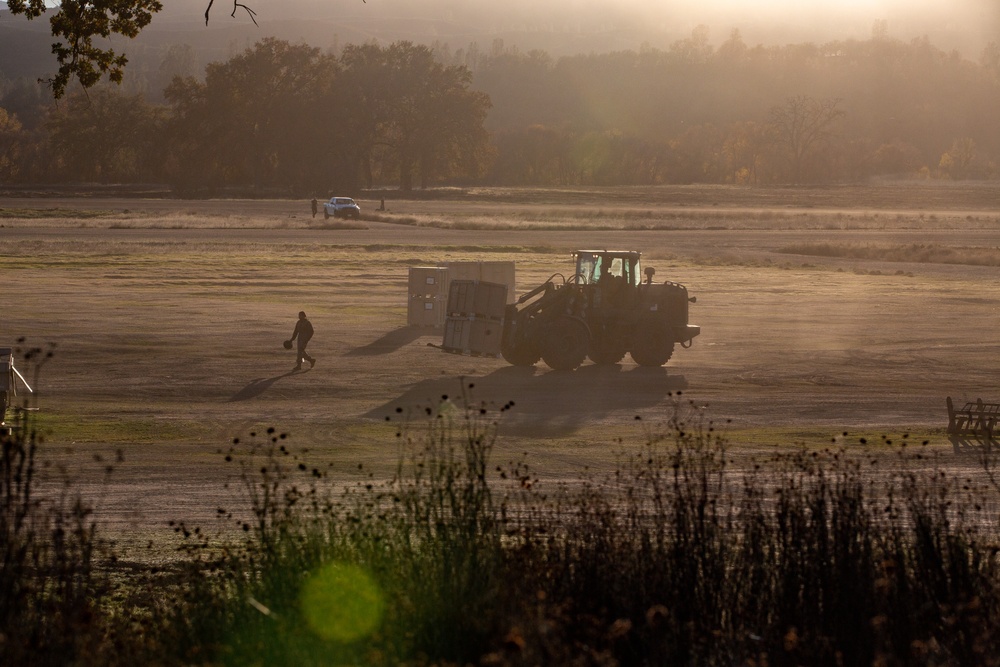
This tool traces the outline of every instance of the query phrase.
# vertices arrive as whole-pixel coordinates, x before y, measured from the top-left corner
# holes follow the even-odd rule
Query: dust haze
[[[546,2],[523,0],[495,3],[482,0],[433,0],[417,3],[401,0],[344,0],[332,3],[325,0],[295,0],[285,3],[250,2],[265,33],[278,22],[301,21],[323,24],[329,31],[380,39],[440,40],[457,48],[472,40],[488,43],[493,37],[514,40],[521,49],[540,48],[555,54],[640,48],[644,44],[661,49],[686,36],[699,24],[709,27],[713,43],[723,42],[733,29],[739,29],[746,43],[772,45],[852,39],[867,39],[878,21],[891,37],[905,41],[925,36],[942,49],[959,51],[966,57],[976,59],[984,46],[1000,37],[1000,3],[990,0],[832,0],[804,2],[793,0],[707,0],[698,3],[646,0],[562,0]],[[200,17],[206,4],[203,0],[178,0],[165,7],[163,16],[184,19]],[[216,25],[251,22],[246,13],[230,18],[228,5],[213,8]]]

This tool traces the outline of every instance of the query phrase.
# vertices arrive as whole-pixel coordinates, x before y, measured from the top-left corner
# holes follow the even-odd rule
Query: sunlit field
[[[946,437],[945,399],[1000,401],[996,390],[1000,288],[993,275],[1000,258],[995,233],[1000,217],[996,187],[904,184],[875,187],[775,190],[707,187],[588,190],[450,190],[409,198],[360,196],[361,221],[312,219],[308,201],[0,197],[0,261],[4,298],[0,345],[51,350],[52,358],[28,378],[37,385],[32,418],[43,438],[37,484],[43,496],[57,493],[64,478],[93,501],[94,518],[130,567],[175,563],[183,536],[239,536],[256,521],[243,478],[257,470],[244,447],[252,431],[264,456],[270,436],[295,455],[282,485],[301,471],[334,492],[389,484],[400,472],[401,442],[423,443],[422,424],[443,412],[458,420],[468,405],[490,434],[488,480],[502,486],[526,470],[520,489],[554,494],[616,488],[617,471],[655,442],[698,444],[688,463],[733,475],[718,491],[728,498],[742,475],[753,470],[762,491],[799,474],[816,455],[842,472],[850,502],[854,482],[871,499],[887,489],[879,480],[935,477],[968,481],[978,530],[994,530],[997,493],[980,456],[955,454]],[[448,261],[515,261],[518,294],[570,269],[570,251],[581,247],[639,249],[660,280],[681,282],[697,297],[690,314],[703,333],[661,369],[639,368],[629,358],[614,367],[583,366],[571,373],[511,367],[500,359],[447,354],[437,349],[442,332],[406,324],[408,269]],[[282,349],[300,309],[308,313],[317,333],[308,350],[319,359],[316,368],[292,374],[293,354]],[[521,623],[517,637],[511,628],[480,628],[484,636],[536,651],[541,638]],[[601,521],[633,521],[593,494],[587,505]],[[649,647],[622,625],[620,637]],[[652,605],[619,612],[641,618]],[[841,468],[844,457],[857,457],[860,467]]]
[[[903,184],[898,186],[777,190],[709,187],[584,190],[444,190],[416,200],[362,199],[362,221],[312,219],[305,201],[8,198],[0,201],[6,298],[3,337],[56,345],[56,357],[40,379],[41,412],[53,452],[75,443],[88,453],[125,445],[136,475],[118,474],[109,504],[125,504],[136,517],[148,511],[153,524],[202,505],[197,496],[214,488],[176,477],[177,490],[143,489],[142,480],[160,465],[160,456],[206,458],[206,467],[188,473],[213,479],[211,452],[250,426],[287,428],[299,444],[322,448],[350,477],[352,464],[385,461],[379,440],[382,411],[452,393],[460,378],[478,378],[477,397],[492,402],[518,401],[500,429],[504,448],[530,451],[554,476],[570,475],[609,458],[608,442],[640,436],[634,417],[656,420],[669,393],[680,390],[706,407],[706,416],[759,444],[753,431],[792,427],[821,444],[844,431],[941,433],[945,396],[988,398],[996,376],[983,360],[996,357],[997,285],[988,277],[998,255],[993,231],[1000,222],[995,187]],[[704,333],[657,374],[625,362],[611,370],[585,366],[567,378],[540,365],[527,374],[496,359],[447,355],[426,344],[440,343],[441,331],[406,328],[407,269],[456,259],[515,261],[519,293],[569,269],[570,251],[583,246],[640,249],[659,279],[683,282],[698,300],[690,314]],[[279,348],[300,309],[308,311],[318,330],[313,346],[320,362],[309,374],[286,376],[292,357]],[[147,498],[176,496],[169,506]]]
[[[396,191],[369,193],[363,216],[367,222],[461,230],[559,231],[784,230],[821,230],[834,231],[992,229],[998,222],[995,184],[939,182],[893,183],[877,186],[831,186],[819,188],[758,188],[723,186],[683,186],[598,188],[445,188],[412,194],[414,198],[398,201]],[[310,219],[308,203],[277,200],[206,200],[186,201],[140,198],[111,200],[93,196],[52,198],[50,193],[25,191],[1,201],[0,220],[32,221],[42,227],[69,225],[85,228],[157,229],[300,228],[304,223],[313,229],[345,229],[356,225],[350,221]]]

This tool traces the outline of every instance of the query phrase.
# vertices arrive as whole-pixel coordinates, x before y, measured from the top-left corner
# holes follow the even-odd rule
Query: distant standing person
[[[308,361],[311,368],[315,366],[316,359],[307,354],[306,347],[313,335],[314,330],[304,311],[300,311],[298,315],[298,320],[296,324],[290,341],[297,341],[297,348],[296,365],[293,370],[301,370],[301,365],[303,360]]]
[[[318,212],[318,202],[316,198],[312,198],[311,205],[312,217],[315,218]]]

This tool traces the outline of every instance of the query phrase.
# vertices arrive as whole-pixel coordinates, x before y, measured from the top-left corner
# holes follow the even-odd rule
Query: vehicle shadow
[[[389,332],[378,339],[366,345],[352,349],[344,354],[344,356],[374,356],[388,354],[397,350],[406,345],[411,343],[424,336],[433,334],[434,330],[413,326],[404,326]],[[439,331],[436,335],[440,335]]]
[[[227,400],[229,402],[235,402],[242,401],[257,397],[278,381],[289,376],[300,374],[308,371],[302,370],[291,370],[283,374],[268,378],[258,378],[251,380],[249,384],[244,387]]]
[[[411,420],[425,419],[429,409],[433,415],[441,402],[446,399],[461,408],[464,403],[471,407],[484,405],[493,411],[513,401],[513,407],[502,416],[502,432],[514,435],[552,437],[568,435],[617,413],[630,417],[665,404],[669,394],[688,388],[684,375],[670,375],[666,368],[650,368],[615,365],[601,366],[587,364],[574,371],[553,371],[540,367],[504,367],[482,377],[452,376],[424,380],[411,386],[400,396],[366,413],[367,418],[396,420],[401,417]]]

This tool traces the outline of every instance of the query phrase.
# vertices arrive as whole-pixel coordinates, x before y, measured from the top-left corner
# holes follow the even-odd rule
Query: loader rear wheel
[[[590,338],[588,329],[585,323],[575,318],[563,315],[556,318],[546,327],[541,347],[541,357],[549,367],[555,370],[572,370],[581,365],[588,353]]]
[[[537,345],[530,341],[522,341],[515,344],[502,344],[500,352],[503,358],[512,365],[525,367],[532,366],[538,362],[540,358],[540,354],[537,348]]]
[[[655,326],[641,327],[630,352],[633,359],[639,366],[656,367],[664,365],[672,355],[674,347],[674,342],[667,331]]]

